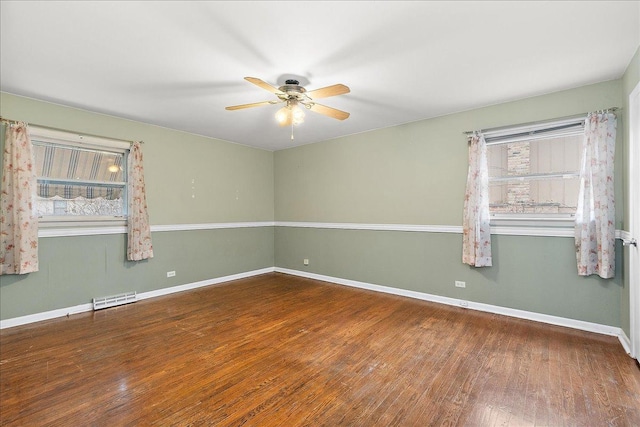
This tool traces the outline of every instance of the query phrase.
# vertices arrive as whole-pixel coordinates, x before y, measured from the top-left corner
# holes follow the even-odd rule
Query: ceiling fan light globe
[[[283,107],[277,111],[275,115],[277,122],[281,124],[286,122],[288,119],[290,112],[290,111],[287,107]]]
[[[291,110],[293,117],[293,123],[295,124],[299,124],[304,122],[305,113],[304,112],[298,105],[295,105]]]

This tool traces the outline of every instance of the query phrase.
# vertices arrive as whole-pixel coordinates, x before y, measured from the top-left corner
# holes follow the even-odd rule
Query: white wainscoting
[[[85,227],[78,225],[76,226],[52,226],[39,228],[38,238],[55,237],[83,236],[92,235],[127,234],[127,226],[101,226]],[[184,231],[203,230],[241,228],[270,227],[275,225],[275,221],[266,221],[262,222],[244,222],[222,223],[173,224],[169,225],[153,225],[150,227],[152,232]]]
[[[391,231],[412,232],[445,233],[462,234],[463,230],[463,226],[441,225],[420,225],[398,224],[375,224],[353,223],[331,223],[309,222],[298,222],[276,221],[275,226],[283,227],[306,228],[331,229],[356,230]],[[530,236],[551,237],[566,237],[575,238],[574,228],[558,227],[503,226],[491,226],[491,234],[498,235]],[[620,239],[629,232],[620,230],[616,230],[616,238]]]
[[[242,228],[268,227],[272,226],[300,228],[388,231],[462,234],[462,226],[446,225],[379,224],[353,223],[298,222],[280,221],[262,221],[257,222],[207,223],[159,225],[151,225],[151,232],[185,231]],[[40,228],[38,235],[40,238],[96,235],[123,234],[127,232],[126,226],[95,226],[91,227],[75,226],[53,226]],[[572,228],[549,227],[501,226],[492,226],[490,234],[499,235],[532,236],[551,237],[574,237],[574,232]],[[616,239],[623,239],[630,235],[627,231],[616,230]]]

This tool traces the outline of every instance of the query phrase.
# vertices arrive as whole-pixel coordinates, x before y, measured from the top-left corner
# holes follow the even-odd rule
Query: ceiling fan
[[[261,106],[286,103],[276,114],[276,119],[281,126],[299,124],[304,121],[304,112],[301,106],[305,109],[333,118],[340,120],[344,120],[348,118],[350,113],[316,103],[314,100],[318,98],[324,98],[349,93],[350,89],[346,86],[342,84],[337,84],[314,90],[308,91],[303,87],[299,85],[299,81],[292,79],[286,80],[284,85],[279,87],[275,87],[255,77],[245,77],[246,80],[276,95],[277,100],[259,102],[226,107],[226,110],[236,110]]]

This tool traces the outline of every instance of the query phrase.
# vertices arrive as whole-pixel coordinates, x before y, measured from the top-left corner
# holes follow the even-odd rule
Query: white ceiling
[[[276,150],[595,83],[620,78],[640,44],[640,1],[427,1],[282,2],[130,1],[1,1],[0,6],[0,90],[7,92],[266,149]],[[295,141],[290,141],[291,128],[277,126],[274,117],[278,104],[228,112],[224,106],[276,99],[274,95],[242,79],[246,76],[256,77],[279,87],[287,77],[296,77],[310,90],[341,83],[350,87],[352,93],[320,100],[322,104],[350,112],[352,116],[343,122],[308,111],[305,123],[295,127]]]

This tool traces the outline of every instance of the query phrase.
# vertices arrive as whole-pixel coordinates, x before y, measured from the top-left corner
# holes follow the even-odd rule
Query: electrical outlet
[[[304,259],[303,262],[304,265],[307,266],[309,265],[309,259]]]
[[[176,276],[176,272],[174,271],[170,271],[166,273],[166,275],[169,279],[169,277],[174,277]]]
[[[466,287],[466,282],[462,281],[455,281],[455,287],[464,288]]]

